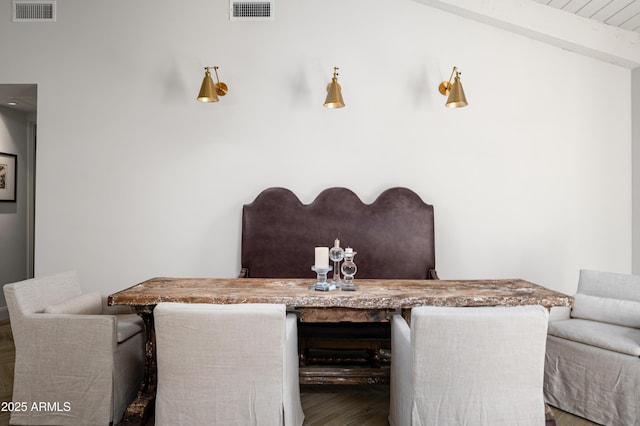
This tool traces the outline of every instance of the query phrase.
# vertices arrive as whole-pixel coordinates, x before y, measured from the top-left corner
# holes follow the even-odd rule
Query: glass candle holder
[[[336,286],[340,286],[342,282],[340,278],[340,271],[339,264],[344,258],[344,250],[340,246],[340,240],[336,239],[333,247],[329,251],[329,257],[332,262],[333,260],[333,277],[332,281]]]
[[[352,291],[356,290],[356,286],[353,283],[354,276],[357,271],[357,267],[354,261],[354,257],[357,253],[351,248],[346,248],[344,254],[344,260],[341,267],[341,270],[344,277],[344,281],[341,288],[346,291]]]
[[[315,265],[311,267],[312,271],[316,272],[317,276],[317,280],[316,283],[309,286],[309,289],[313,289],[319,291],[327,291],[332,290],[336,288],[334,284],[327,282],[327,273],[333,269],[332,266],[322,267],[316,267]]]

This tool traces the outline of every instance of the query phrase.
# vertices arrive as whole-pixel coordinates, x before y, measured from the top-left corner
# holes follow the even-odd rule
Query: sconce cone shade
[[[462,85],[461,84],[460,79],[457,75],[449,90],[449,95],[447,101],[445,105],[450,108],[454,108],[463,107],[468,105]]]
[[[341,91],[341,87],[337,81],[337,77],[333,77],[331,82],[328,86],[328,91],[327,96],[323,105],[328,108],[341,108],[345,106],[342,96]]]
[[[202,102],[218,102],[219,100],[214,83],[213,82],[212,77],[208,69],[205,71],[205,76],[202,83],[200,91],[197,99]]]

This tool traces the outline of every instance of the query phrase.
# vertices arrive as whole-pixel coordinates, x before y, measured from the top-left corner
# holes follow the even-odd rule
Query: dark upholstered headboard
[[[268,188],[258,195],[252,203],[244,205],[242,221],[241,276],[260,278],[316,278],[310,268],[314,261],[314,246],[332,246],[335,239],[340,239],[342,248],[351,247],[357,252],[355,259],[358,269],[355,278],[437,279],[435,268],[434,222],[433,206],[427,204],[414,192],[405,188],[392,188],[385,191],[371,204],[364,204],[355,193],[345,188],[330,188],[321,192],[311,204],[304,205],[291,190],[283,188]]]

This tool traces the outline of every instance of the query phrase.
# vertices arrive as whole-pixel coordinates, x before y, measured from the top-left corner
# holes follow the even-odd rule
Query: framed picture
[[[0,152],[0,202],[15,202],[16,200],[17,161],[17,155]]]

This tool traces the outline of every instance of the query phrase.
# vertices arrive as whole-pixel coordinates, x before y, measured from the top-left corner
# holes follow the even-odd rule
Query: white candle
[[[315,247],[315,269],[322,268],[328,268],[329,264],[329,247]]]

